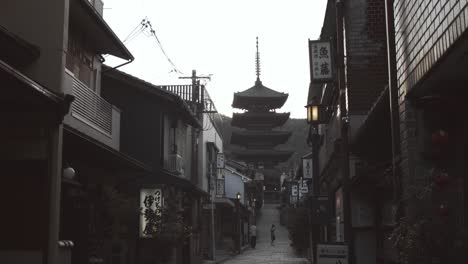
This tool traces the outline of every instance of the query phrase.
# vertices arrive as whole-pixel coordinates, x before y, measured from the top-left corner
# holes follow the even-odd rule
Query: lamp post
[[[236,222],[236,242],[236,249],[239,254],[240,254],[241,245],[241,216],[240,207],[241,193],[239,192],[237,192],[236,197],[236,209],[237,213]]]

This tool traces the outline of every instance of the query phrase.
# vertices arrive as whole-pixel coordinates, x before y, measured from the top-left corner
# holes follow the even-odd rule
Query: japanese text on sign
[[[157,188],[153,188],[151,189],[141,189],[140,194],[140,211],[141,209],[140,218],[140,237],[150,237],[160,231],[161,227],[161,223],[163,200],[162,193],[161,189]]]
[[[309,49],[311,61],[311,67],[313,82],[319,82],[328,81],[333,79],[333,69],[334,65],[332,63],[331,44],[327,41],[309,41]]]

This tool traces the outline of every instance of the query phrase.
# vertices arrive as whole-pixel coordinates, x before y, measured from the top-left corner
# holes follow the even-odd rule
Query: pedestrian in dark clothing
[[[251,247],[254,248],[256,247],[256,241],[257,233],[256,235],[257,229],[256,227],[253,223],[250,227],[250,233],[251,241],[250,239],[251,245]]]
[[[275,237],[275,231],[276,229],[274,224],[273,223],[270,230],[271,236],[271,245],[274,245]]]

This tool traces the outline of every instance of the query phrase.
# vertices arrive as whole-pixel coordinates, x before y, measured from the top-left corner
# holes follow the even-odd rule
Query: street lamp
[[[325,106],[324,106],[320,104],[316,103],[316,100],[311,100],[305,107],[307,110],[307,120],[308,124],[317,124],[324,123],[325,119]]]
[[[72,167],[67,164],[68,165],[64,166],[63,170],[62,175],[65,179],[72,180],[73,180],[74,177],[76,172]]]
[[[240,200],[241,199],[241,195],[240,192],[237,192],[236,197],[237,200]]]

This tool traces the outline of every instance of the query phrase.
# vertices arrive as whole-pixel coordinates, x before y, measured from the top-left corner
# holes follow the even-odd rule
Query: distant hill
[[[310,152],[310,147],[307,146],[306,141],[308,131],[308,127],[307,123],[305,119],[290,119],[281,127],[275,129],[280,130],[291,131],[292,134],[288,141],[284,144],[278,145],[275,149],[285,149],[295,151],[294,153],[288,161],[279,165],[278,168],[283,171],[287,171],[289,167],[290,168],[294,167],[294,163],[299,164],[301,157]],[[221,129],[223,136],[224,147],[224,151],[228,157],[233,149],[238,147],[230,144],[231,136],[233,131],[239,131],[243,129],[231,126],[231,117],[230,117],[221,114],[222,120],[217,119],[218,124],[216,125]]]

